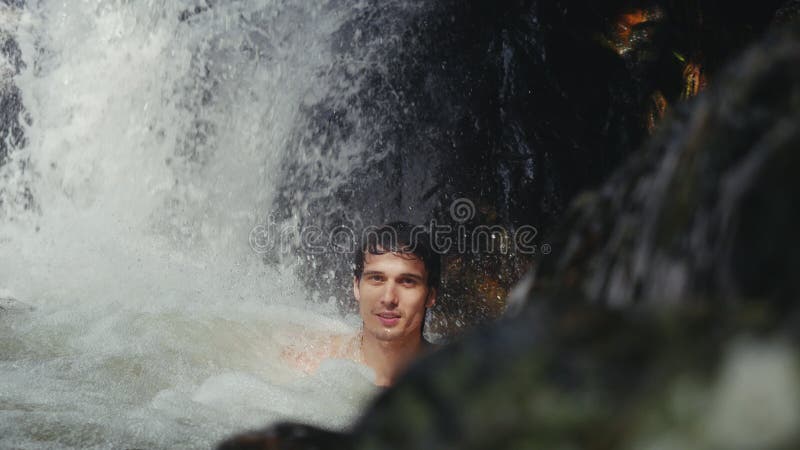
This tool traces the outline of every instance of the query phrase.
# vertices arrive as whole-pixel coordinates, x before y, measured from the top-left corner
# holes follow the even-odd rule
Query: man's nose
[[[398,302],[398,295],[397,288],[398,290],[398,285],[392,281],[390,281],[385,284],[381,299],[381,303],[389,305],[396,305]]]

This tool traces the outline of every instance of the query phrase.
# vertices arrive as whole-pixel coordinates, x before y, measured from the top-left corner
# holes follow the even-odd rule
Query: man
[[[356,252],[353,287],[363,325],[359,338],[360,356],[365,364],[376,372],[376,385],[385,386],[392,385],[411,361],[430,346],[423,338],[422,332],[426,311],[435,304],[440,273],[440,256],[431,249],[428,235],[404,222],[393,222],[366,234],[362,247]]]
[[[426,311],[435,304],[441,269],[440,256],[431,249],[429,235],[405,222],[394,222],[365,232],[364,241],[355,253],[353,288],[362,321],[362,329],[354,336],[337,336],[323,340],[317,339],[303,350],[288,349],[283,356],[294,365],[308,372],[314,372],[323,358],[343,358],[352,359],[373,369],[376,375],[375,384],[379,386],[389,386],[393,384],[413,359],[433,346],[423,339],[422,333]]]

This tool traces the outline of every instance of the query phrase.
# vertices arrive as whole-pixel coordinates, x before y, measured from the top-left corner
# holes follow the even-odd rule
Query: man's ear
[[[426,308],[430,308],[435,305],[437,290],[436,292],[436,288],[430,288],[428,295],[428,297],[426,303]]]
[[[358,301],[360,301],[360,299],[359,278],[358,277],[354,277],[353,286],[353,290],[355,299]]]

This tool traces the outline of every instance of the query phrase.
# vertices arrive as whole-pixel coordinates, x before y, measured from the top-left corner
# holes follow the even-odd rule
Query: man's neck
[[[424,342],[421,336],[417,335],[405,339],[385,340],[380,340],[370,333],[362,332],[361,354],[365,364],[373,369],[376,373],[376,384],[380,386],[387,386],[392,385],[407,366],[424,348]]]

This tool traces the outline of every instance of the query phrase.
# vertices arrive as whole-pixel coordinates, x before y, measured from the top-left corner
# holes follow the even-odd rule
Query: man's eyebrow
[[[403,273],[399,276],[405,277],[417,279],[417,280],[422,281],[423,279],[423,277],[417,274],[411,273]]]
[[[412,278],[416,280],[423,281],[424,279],[421,275],[413,273],[402,273],[398,276],[401,277]],[[385,275],[384,272],[380,271],[372,270],[368,270],[370,271],[364,271],[361,276],[378,275]]]

